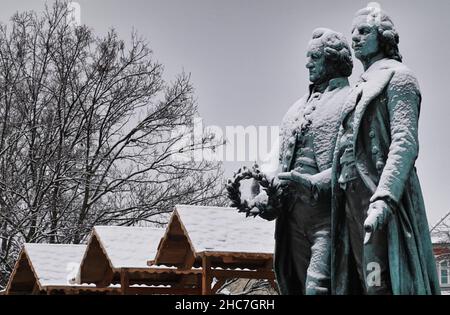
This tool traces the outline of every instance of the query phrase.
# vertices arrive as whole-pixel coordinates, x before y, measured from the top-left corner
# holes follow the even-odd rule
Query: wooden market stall
[[[25,243],[22,248],[13,270],[6,288],[5,295],[54,294],[115,294],[119,293],[119,288],[109,287],[97,288],[93,285],[78,285],[73,282],[86,246],[82,245],[42,244],[33,244]]]
[[[77,283],[93,283],[99,288],[120,284],[122,294],[197,294],[201,292],[198,284],[201,278],[201,270],[197,269],[181,270],[173,267],[159,266],[148,266],[146,262],[155,257],[159,243],[164,233],[164,229],[141,227],[95,226],[89,238],[86,250],[82,259],[77,277]]]
[[[267,279],[274,288],[276,287],[273,269],[274,235],[274,222],[269,222],[259,218],[246,218],[234,208],[212,207],[177,205],[173,213],[154,259],[148,262],[149,266],[156,266],[160,265],[173,266],[182,271],[192,270],[192,268],[201,268],[201,293],[205,295],[213,294],[224,284],[227,279],[235,278],[256,279]],[[214,277],[217,281],[212,286]]]

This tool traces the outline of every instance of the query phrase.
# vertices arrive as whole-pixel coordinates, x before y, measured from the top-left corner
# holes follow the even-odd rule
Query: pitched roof
[[[435,244],[450,243],[450,213],[449,213],[441,219],[431,228],[431,239],[433,244]]]
[[[251,217],[246,218],[242,213],[238,213],[236,208],[222,207],[200,206],[177,205],[175,209],[190,239],[191,244],[197,253],[206,251],[215,252],[229,252],[252,253],[273,254],[275,245],[274,235],[275,225],[274,221],[267,221],[258,217],[255,218]]]
[[[186,285],[195,284],[198,282],[198,270],[194,271],[182,271],[178,272],[174,266],[148,266],[147,261],[154,259],[161,239],[166,229],[146,227],[95,226],[88,240],[87,248],[80,264],[76,279],[77,283],[93,283],[100,287],[104,287],[114,284],[122,283],[122,275],[126,273],[130,286],[137,284],[151,286],[172,284],[176,283],[186,277]]]
[[[143,227],[100,226],[95,226],[93,232],[96,236],[109,260],[113,268],[149,268],[146,262],[155,257],[160,240],[163,235],[165,230],[161,228]]]
[[[74,278],[84,253],[86,246],[84,245],[43,244],[34,244],[26,243],[24,246],[24,250],[30,262],[36,278],[42,287],[49,286],[60,286],[71,285],[70,280]]]

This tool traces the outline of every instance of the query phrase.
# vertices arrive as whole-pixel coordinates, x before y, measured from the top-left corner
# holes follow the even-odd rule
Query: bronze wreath
[[[246,217],[251,216],[272,217],[276,211],[277,211],[281,208],[281,204],[283,192],[280,185],[275,182],[275,178],[269,180],[265,174],[261,172],[258,165],[254,164],[251,170],[245,166],[234,174],[233,179],[229,179],[226,186],[227,191],[227,195],[231,202],[230,206],[238,209],[238,212],[242,212],[246,214]],[[242,199],[240,189],[240,180],[254,179],[265,191],[268,197],[267,205],[260,205],[257,211],[252,210],[257,206],[253,201],[249,201],[245,199]]]

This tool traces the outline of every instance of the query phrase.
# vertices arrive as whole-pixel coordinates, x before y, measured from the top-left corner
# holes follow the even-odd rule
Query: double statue
[[[399,36],[390,17],[376,6],[369,6],[357,12],[352,24],[352,46],[355,56],[362,64],[364,71],[357,83],[351,87],[348,80],[353,68],[351,49],[343,35],[329,29],[316,29],[308,46],[306,65],[311,83],[308,93],[292,106],[283,119],[280,135],[280,159],[281,171],[271,179],[256,168],[237,173],[228,185],[229,196],[240,210],[270,220],[276,219],[274,271],[281,294],[439,294],[439,285],[421,190],[414,164],[418,154],[418,125],[421,97],[418,83],[413,73],[404,65],[398,48]],[[238,181],[244,178],[254,178],[258,187],[263,187],[266,198],[255,197],[254,201],[241,201]]]

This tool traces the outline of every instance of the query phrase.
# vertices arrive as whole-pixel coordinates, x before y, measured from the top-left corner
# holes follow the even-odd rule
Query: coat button
[[[375,131],[371,130],[369,133],[369,137],[372,138],[376,137],[375,136]]]
[[[377,146],[373,146],[372,149],[372,154],[376,154],[380,151],[379,150]]]
[[[286,158],[289,159],[292,157],[292,151],[288,150],[286,153]]]

